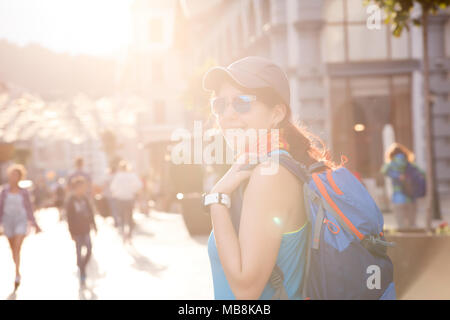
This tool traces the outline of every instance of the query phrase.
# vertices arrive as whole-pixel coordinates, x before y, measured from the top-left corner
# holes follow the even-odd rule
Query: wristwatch
[[[222,204],[229,208],[231,207],[231,201],[230,197],[226,194],[222,193],[212,193],[208,194],[203,194],[203,205],[206,207],[212,204]]]

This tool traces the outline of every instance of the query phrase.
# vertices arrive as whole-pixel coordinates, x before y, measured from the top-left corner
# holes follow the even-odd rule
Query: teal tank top
[[[304,274],[306,266],[306,259],[308,247],[309,231],[309,224],[305,222],[305,225],[298,230],[283,234],[277,258],[276,263],[283,273],[284,277],[284,286],[288,295],[289,299],[304,299],[301,295],[301,286],[303,282]],[[234,300],[235,298],[226,278],[218,253],[214,236],[214,232],[212,231],[208,240],[208,253],[211,267],[215,299],[222,300]],[[236,233],[238,233],[242,206],[243,193],[246,183],[243,183],[236,191],[231,194],[231,201],[230,216]],[[272,298],[275,292],[274,289],[268,281],[259,299],[262,300],[268,300]],[[285,150],[277,150],[272,152],[287,153]]]
[[[287,292],[289,299],[296,300],[304,299],[303,298],[299,289],[302,284],[306,263],[306,257],[308,240],[307,223],[303,227],[296,231],[283,234],[281,243],[276,263],[282,271],[284,276],[284,286]],[[208,253],[211,267],[214,290],[214,297],[218,300],[235,300],[235,297],[228,283],[218,254],[213,231],[212,231],[208,240]],[[267,283],[259,299],[262,300],[270,300],[275,292],[270,283]]]

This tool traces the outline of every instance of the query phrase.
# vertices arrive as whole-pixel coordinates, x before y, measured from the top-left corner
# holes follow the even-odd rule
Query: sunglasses
[[[239,95],[230,99],[231,101],[227,98],[223,97],[215,97],[210,100],[211,111],[214,115],[218,116],[222,115],[225,111],[228,104],[230,102],[232,106],[235,111],[242,114],[250,111],[251,106],[251,102],[256,101],[256,96],[250,95]]]

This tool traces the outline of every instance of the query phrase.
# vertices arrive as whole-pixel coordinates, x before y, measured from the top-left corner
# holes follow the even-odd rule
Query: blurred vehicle
[[[171,170],[172,184],[175,191],[176,200],[180,203],[184,222],[188,231],[191,236],[200,235],[205,235],[210,233],[212,228],[210,217],[202,204],[203,185],[204,171],[202,165],[196,164],[182,164],[178,165],[172,165]]]

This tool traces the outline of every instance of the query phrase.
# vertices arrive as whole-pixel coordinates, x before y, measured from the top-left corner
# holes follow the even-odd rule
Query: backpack
[[[372,198],[360,181],[347,169],[343,167],[333,171],[329,169],[321,162],[314,164],[308,168],[298,162],[286,152],[279,155],[279,162],[299,179],[303,184],[304,200],[307,216],[310,223],[310,241],[303,284],[299,289],[305,299],[356,299],[360,300],[377,299],[396,299],[395,287],[393,280],[393,265],[386,252],[388,246],[394,246],[393,243],[386,242],[383,233],[383,216]],[[281,269],[275,266],[269,281],[276,291],[272,299],[289,299],[283,284],[284,279]]]
[[[405,170],[405,179],[402,183],[403,189],[406,195],[410,198],[415,199],[420,198],[425,196],[426,192],[426,184],[425,175],[414,165],[409,162],[408,163]]]

